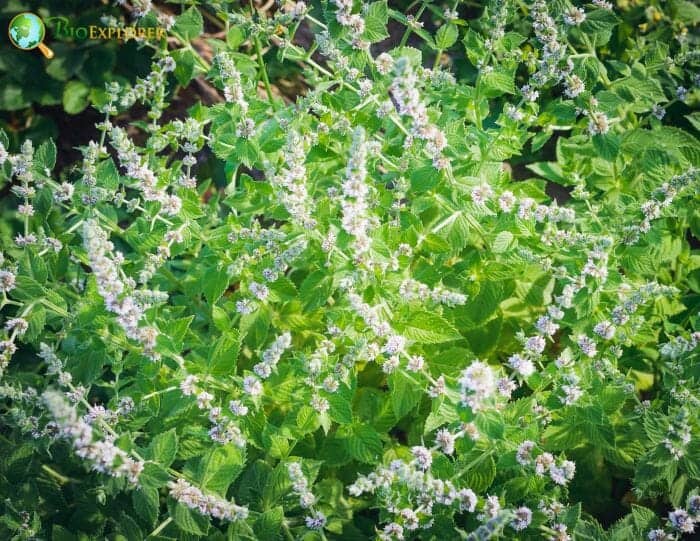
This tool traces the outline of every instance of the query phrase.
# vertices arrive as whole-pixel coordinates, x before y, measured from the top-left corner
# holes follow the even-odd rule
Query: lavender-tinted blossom
[[[168,483],[169,493],[172,498],[189,508],[195,510],[204,515],[208,515],[215,518],[231,522],[247,519],[249,513],[247,507],[239,506],[232,502],[213,495],[206,495],[198,488],[193,485],[181,478]]]

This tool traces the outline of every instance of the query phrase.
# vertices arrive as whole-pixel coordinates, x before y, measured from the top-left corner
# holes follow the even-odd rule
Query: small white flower
[[[425,470],[429,469],[432,463],[432,454],[430,450],[423,446],[415,446],[411,448],[411,452],[414,458],[416,464],[418,468],[425,471]]]
[[[200,409],[208,408],[211,404],[214,397],[213,395],[205,391],[203,391],[197,395],[197,404]]]
[[[255,376],[249,375],[244,378],[243,383],[243,391],[252,396],[257,396],[262,394],[263,388],[261,382]]]
[[[180,384],[180,388],[183,395],[189,396],[195,393],[196,389],[197,377],[193,375],[188,375]]]

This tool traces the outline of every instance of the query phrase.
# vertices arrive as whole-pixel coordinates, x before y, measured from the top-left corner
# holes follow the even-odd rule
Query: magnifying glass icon
[[[43,55],[48,59],[53,58],[54,54],[52,50],[43,43],[46,31],[45,26],[41,18],[36,14],[29,12],[25,12],[17,15],[11,20],[8,29],[8,35],[12,44],[16,47],[22,50],[30,50],[38,48]]]

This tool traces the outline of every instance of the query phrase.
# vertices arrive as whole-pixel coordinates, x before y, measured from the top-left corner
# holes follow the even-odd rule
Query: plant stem
[[[254,39],[257,60],[267,95],[270,102],[274,111],[277,111],[277,106],[274,100],[269,79],[264,62],[261,43],[259,37],[255,34]]]
[[[167,519],[162,522],[159,526],[150,533],[147,537],[148,538],[157,536],[160,532],[164,529],[173,521],[172,517],[168,517]]]

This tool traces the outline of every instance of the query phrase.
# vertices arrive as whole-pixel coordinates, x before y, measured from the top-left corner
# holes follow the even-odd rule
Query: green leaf
[[[676,0],[670,3],[673,20],[681,22],[688,26],[696,25],[700,20],[700,7],[695,3],[685,0]]]
[[[462,337],[454,326],[441,316],[435,313],[422,311],[420,312],[412,313],[409,320],[398,326],[399,330],[405,338],[424,344],[434,344],[462,339]]]
[[[192,6],[176,18],[173,31],[181,36],[188,41],[200,35],[203,31],[203,19],[201,14],[196,7]]]
[[[178,528],[185,532],[198,536],[202,536],[206,535],[209,529],[210,525],[209,519],[180,503],[173,502],[169,506],[170,514]]]
[[[353,394],[353,389],[342,383],[337,391],[328,395],[327,399],[330,405],[330,417],[336,422],[342,424],[351,424],[353,419],[351,402]]]
[[[620,147],[620,137],[611,133],[601,135],[595,135],[592,139],[594,147],[602,159],[610,161],[614,160],[618,154]]]
[[[432,402],[432,410],[426,419],[424,429],[424,434],[428,434],[440,426],[457,421],[459,417],[456,409],[449,401],[442,397]]]
[[[217,339],[212,348],[209,359],[208,370],[209,374],[215,377],[227,377],[235,374],[240,347],[240,337],[237,329],[230,329]]]
[[[316,270],[307,276],[302,283],[299,290],[299,296],[304,306],[304,311],[308,312],[325,305],[332,292],[332,281],[325,271],[321,270]]]
[[[143,540],[143,533],[136,522],[126,513],[122,512],[117,521],[117,532],[130,541],[139,541]]]
[[[228,287],[229,283],[229,278],[226,268],[217,269],[216,267],[210,267],[204,274],[201,281],[201,288],[209,304],[212,305],[221,297]]]
[[[487,97],[496,97],[505,94],[515,94],[515,88],[514,80],[515,74],[515,68],[507,68],[500,66],[488,72],[482,72],[479,77],[479,87],[483,95]]]
[[[136,513],[151,526],[155,525],[158,519],[160,503],[158,490],[154,488],[149,488],[141,487],[136,490],[132,491],[132,499],[133,507]]]
[[[178,438],[175,429],[173,428],[165,432],[157,435],[151,442],[148,449],[150,459],[155,460],[164,467],[169,467],[176,457],[178,446]]]
[[[613,28],[619,23],[619,20],[612,10],[602,9],[587,10],[586,18],[578,28],[572,29],[572,34],[580,33],[585,34],[592,43],[597,47],[604,45],[610,40]]]
[[[223,446],[215,447],[202,457],[199,463],[197,478],[200,484],[203,489],[221,494],[225,494],[229,486],[241,472],[245,463],[244,451],[231,444]]]
[[[54,141],[50,139],[42,143],[36,151],[34,157],[35,165],[43,175],[46,169],[51,170],[55,167],[57,151]]]
[[[139,482],[140,486],[146,489],[158,489],[165,486],[170,479],[168,472],[163,467],[158,464],[152,463],[146,463],[142,472],[139,477]]]
[[[369,426],[365,425],[356,425],[351,428],[351,432],[345,437],[345,445],[351,457],[360,462],[371,464],[376,463],[381,456],[383,448],[379,433]]]
[[[481,493],[487,490],[492,484],[496,474],[496,466],[492,455],[478,450],[474,450],[458,458],[456,467],[458,476],[463,480],[465,486],[471,489],[477,493]]]
[[[658,517],[654,511],[640,505],[632,504],[632,515],[635,526],[640,532],[647,532],[656,527],[659,523]]]
[[[375,43],[385,39],[390,36],[387,31],[388,15],[388,9],[386,0],[372,2],[368,7],[366,13],[364,13],[365,28],[362,37],[371,43]]]
[[[190,82],[194,75],[195,59],[194,53],[191,50],[182,48],[184,49],[177,49],[172,51],[171,54],[176,63],[174,74],[180,85],[185,86]]]
[[[527,169],[548,180],[564,186],[573,184],[573,180],[566,177],[560,165],[556,162],[538,162],[534,163],[526,164]]]
[[[119,174],[116,166],[112,158],[109,158],[99,163],[96,168],[96,177],[98,185],[110,191],[115,191],[119,186]]]
[[[317,411],[306,405],[300,408],[296,417],[296,425],[302,435],[304,435],[315,431],[319,428],[320,424]]]
[[[462,40],[466,50],[467,56],[472,65],[476,67],[478,63],[486,54],[486,50],[482,36],[470,28],[468,28]]]
[[[284,519],[284,512],[282,506],[278,506],[265,511],[257,517],[253,525],[253,529],[258,539],[265,540],[272,540],[280,539],[282,527]]]
[[[458,27],[450,22],[440,27],[436,33],[435,42],[438,49],[445,50],[455,44],[459,36]]]
[[[517,241],[515,241],[513,234],[508,231],[501,231],[495,238],[492,245],[492,251],[497,254],[504,253],[513,249],[517,245]]]
[[[410,412],[413,408],[419,404],[423,395],[423,391],[420,385],[407,375],[399,371],[393,374],[389,378],[389,384],[391,392],[391,399],[393,409],[396,419],[400,419]]]
[[[84,83],[78,80],[71,80],[66,85],[63,92],[63,107],[66,113],[73,115],[80,113],[88,106],[89,101],[88,97],[90,93],[90,88]]]

